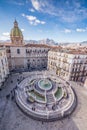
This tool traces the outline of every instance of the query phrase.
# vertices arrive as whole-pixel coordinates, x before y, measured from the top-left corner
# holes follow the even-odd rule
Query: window
[[[7,64],[7,59],[5,57],[5,61]]]
[[[30,62],[29,58],[27,61]]]
[[[9,49],[5,51],[8,53],[11,53],[10,49]]]
[[[28,52],[26,48],[26,54]]]
[[[1,60],[2,66],[3,64],[3,60]]]
[[[0,51],[0,56],[2,56],[2,53]]]
[[[17,49],[17,54],[20,54],[20,49]]]

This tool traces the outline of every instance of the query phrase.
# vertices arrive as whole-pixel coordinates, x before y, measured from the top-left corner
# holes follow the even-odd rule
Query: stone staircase
[[[54,97],[52,93],[46,95],[48,105],[49,104],[50,104],[54,102],[55,102],[55,101]]]

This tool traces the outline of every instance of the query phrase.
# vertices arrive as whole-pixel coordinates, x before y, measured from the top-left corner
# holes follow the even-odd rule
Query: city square
[[[85,88],[80,84],[72,81],[71,80],[70,85],[71,83],[76,93],[77,97],[77,106],[74,112],[69,116],[63,119],[51,122],[38,121],[31,118],[25,113],[22,111],[20,109],[17,105],[15,101],[15,98],[13,98],[12,92],[15,87],[17,84],[17,79],[22,76],[23,77],[27,77],[29,74],[29,72],[25,72],[27,73],[18,74],[14,74],[10,75],[6,82],[4,83],[4,87],[0,92],[0,99],[1,103],[0,108],[0,130],[20,130],[24,129],[27,130],[28,128],[34,130],[38,129],[39,130],[46,130],[44,129],[51,130],[49,129],[54,130],[82,130],[82,129],[86,130],[87,128],[87,122],[86,124],[87,118],[87,110],[86,108],[87,104],[86,99],[87,97],[86,88]],[[10,96],[8,97],[6,96],[10,94]]]
[[[85,0],[47,0],[0,0],[0,20],[1,18],[0,27],[0,130],[87,130],[87,1]]]

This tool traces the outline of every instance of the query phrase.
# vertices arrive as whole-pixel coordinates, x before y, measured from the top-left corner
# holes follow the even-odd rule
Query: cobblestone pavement
[[[42,122],[34,120],[25,115],[17,106],[14,100],[10,99],[12,98],[10,96],[7,100],[6,95],[8,95],[9,94],[11,90],[15,87],[17,82],[17,77],[18,79],[19,75],[13,75],[12,77],[11,75],[4,85],[5,87],[0,92],[0,130],[87,130],[87,92],[86,88],[85,88],[74,82],[71,82],[72,85],[76,92],[78,99],[78,104],[76,109],[73,114],[69,117],[59,121],[51,122]],[[13,83],[11,83],[11,80],[13,80]]]

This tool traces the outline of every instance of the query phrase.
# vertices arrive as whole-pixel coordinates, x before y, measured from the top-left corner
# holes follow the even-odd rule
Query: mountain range
[[[52,39],[50,39],[46,38],[48,39],[36,40],[24,40],[25,44],[43,44],[52,45],[50,46],[55,45],[67,45],[65,46],[72,44],[70,45],[74,44],[72,45],[76,44],[83,45],[87,45],[87,41],[80,42],[76,43],[77,42],[72,43],[68,42],[62,43],[64,42],[60,43],[56,42]],[[7,41],[1,40],[0,39],[0,43],[8,43],[12,41],[9,40],[5,40]]]
[[[60,44],[54,41],[55,40],[50,39],[46,38],[48,39],[37,40],[39,41],[33,40],[25,40],[25,44],[26,43],[32,44],[30,43],[35,44],[43,44],[52,45],[56,45]]]

